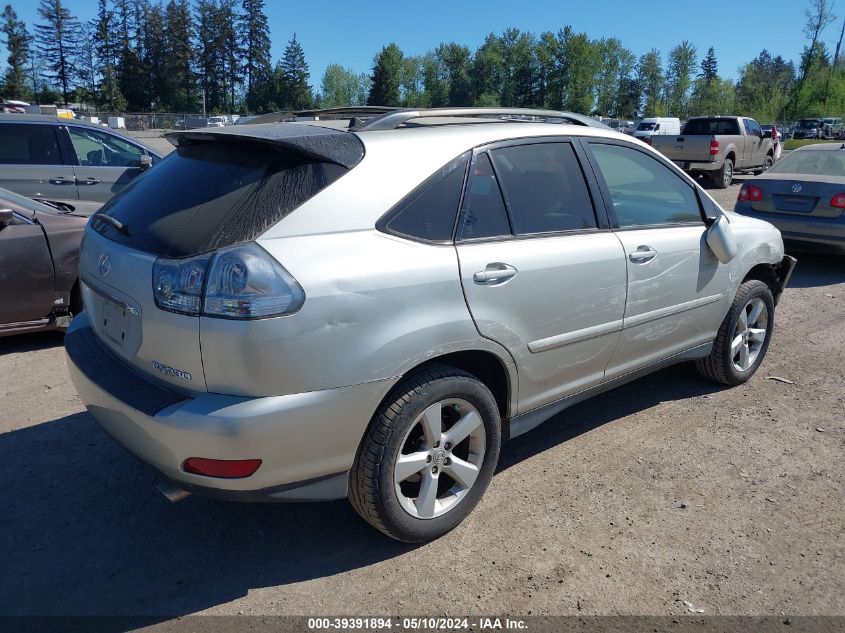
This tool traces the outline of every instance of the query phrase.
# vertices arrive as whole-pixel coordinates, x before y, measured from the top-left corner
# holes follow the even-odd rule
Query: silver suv
[[[176,150],[93,216],[86,232],[80,263],[85,313],[74,320],[65,341],[73,381],[91,413],[112,437],[163,475],[162,490],[173,500],[194,493],[231,500],[325,500],[347,497],[362,517],[389,536],[408,542],[430,540],[455,527],[477,504],[493,476],[502,441],[528,431],[574,403],[670,364],[694,358],[704,376],[733,386],[748,380],[763,360],[773,331],[774,309],[796,260],[785,256],[780,233],[768,223],[725,212],[685,174],[649,147],[575,114],[473,109],[392,112],[362,121],[249,125],[173,133]]]

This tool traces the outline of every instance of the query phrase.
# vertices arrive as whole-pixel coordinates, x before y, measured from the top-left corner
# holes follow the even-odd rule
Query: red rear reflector
[[[197,457],[193,457],[186,460],[183,465],[183,469],[187,472],[200,475],[222,478],[243,478],[251,476],[258,469],[262,462],[262,459],[226,460],[210,459]]]
[[[763,192],[759,187],[745,183],[741,187],[738,196],[738,201],[743,202],[758,202],[763,200]],[[841,195],[845,196],[845,194]]]
[[[714,155],[718,154],[719,148],[719,141],[717,140],[712,140],[710,146],[710,155]]]
[[[845,193],[839,193],[834,195],[830,202],[830,206],[841,209],[845,209]]]

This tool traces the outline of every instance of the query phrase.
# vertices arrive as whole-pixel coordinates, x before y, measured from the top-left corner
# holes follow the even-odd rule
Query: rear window
[[[108,222],[93,222],[92,228],[114,241],[145,252],[172,257],[187,257],[237,243],[254,239],[303,203],[347,172],[346,168],[332,163],[309,160],[298,153],[255,143],[200,142],[179,147],[157,166],[146,172],[104,206],[102,212],[119,220],[127,229],[120,233]]]
[[[656,123],[652,122],[641,122],[637,128],[638,131],[650,131],[654,130]]]
[[[702,119],[692,119],[688,121],[684,127],[682,135],[740,135],[738,120],[734,118],[704,118]]]
[[[812,150],[794,151],[773,166],[769,171],[775,173],[817,175],[822,176],[845,177],[845,150]]]

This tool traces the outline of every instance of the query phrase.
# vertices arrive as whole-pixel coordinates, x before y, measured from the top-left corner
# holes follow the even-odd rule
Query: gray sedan
[[[845,254],[845,158],[845,143],[828,143],[806,146],[792,152],[765,173],[746,181],[741,187],[734,212],[766,220],[779,228],[785,241],[801,249],[822,250]]]

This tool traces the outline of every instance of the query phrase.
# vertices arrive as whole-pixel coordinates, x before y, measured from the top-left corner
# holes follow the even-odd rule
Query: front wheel
[[[770,343],[774,324],[774,303],[771,291],[765,283],[757,280],[749,280],[740,286],[730,309],[722,322],[709,356],[696,361],[697,370],[706,377],[717,382],[733,386],[746,382],[756,371],[762,362]]]
[[[421,542],[435,539],[457,526],[475,507],[491,480],[498,458],[501,442],[501,423],[497,403],[488,388],[473,375],[449,366],[435,365],[408,376],[396,386],[376,414],[359,448],[350,474],[349,498],[352,505],[362,518],[387,535],[404,542]]]

